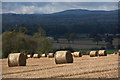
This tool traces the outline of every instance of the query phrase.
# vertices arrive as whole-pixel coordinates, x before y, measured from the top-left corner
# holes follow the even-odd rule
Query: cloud
[[[20,13],[25,14],[31,14],[36,13],[47,14],[56,12],[63,11],[63,9],[61,9],[61,5],[59,5],[59,8],[57,3],[19,3],[21,4],[17,3],[4,3],[3,6],[3,13],[15,13],[22,14]]]
[[[0,3],[0,14],[2,14],[2,3]]]
[[[119,0],[0,0],[3,2],[119,2]]]
[[[3,2],[2,9],[4,14],[5,13],[10,13],[25,14],[32,14],[36,13],[39,14],[37,13],[42,14],[48,14],[52,13],[59,12],[70,9],[81,9],[96,10],[105,10],[109,11],[110,10],[114,10],[118,8],[117,2]]]

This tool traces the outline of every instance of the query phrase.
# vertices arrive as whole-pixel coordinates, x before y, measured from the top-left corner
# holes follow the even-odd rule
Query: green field
[[[118,50],[116,49],[110,49],[106,50],[108,54],[113,54],[114,52],[118,52]],[[91,50],[81,50],[84,55],[88,55],[86,54],[90,51],[93,51]],[[98,50],[93,50],[94,51],[100,51]]]

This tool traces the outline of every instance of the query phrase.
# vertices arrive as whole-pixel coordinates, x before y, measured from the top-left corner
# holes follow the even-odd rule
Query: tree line
[[[45,31],[40,27],[39,26],[37,33],[36,31],[33,35],[29,35],[26,33],[30,32],[24,27],[19,27],[18,29],[14,28],[10,30],[5,30],[7,31],[3,32],[2,37],[2,56],[3,58],[7,57],[9,53],[17,53],[19,52],[28,54],[32,54],[36,53],[41,54],[45,53],[46,54],[51,50],[52,44],[51,40],[50,39],[46,37]]]
[[[17,27],[19,28],[20,26],[25,27],[29,30],[31,30],[27,33],[29,34],[30,34],[30,35],[35,33],[39,27],[39,26],[43,29],[45,30],[47,36],[52,36],[54,37],[55,35],[60,36],[64,36],[69,33],[85,34],[90,34],[94,32],[94,33],[105,34],[105,33],[112,34],[118,34],[118,28],[119,28],[117,24],[113,25],[109,24],[105,25],[105,24],[98,25],[100,24],[94,25],[96,24],[89,24],[85,23],[87,24],[72,25],[58,25],[60,24],[56,25],[49,25],[45,24],[47,25],[29,24],[23,24],[17,25],[19,24],[14,25],[10,24],[3,25],[2,30],[3,32],[7,30],[11,30],[14,26],[14,28]]]

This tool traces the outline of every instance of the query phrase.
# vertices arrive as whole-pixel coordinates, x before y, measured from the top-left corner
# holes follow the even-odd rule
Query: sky
[[[24,14],[49,14],[59,12],[66,10],[73,9],[79,9],[94,10],[103,10],[107,11],[114,10],[118,9],[118,3],[116,2],[2,2],[2,13],[9,13]]]
[[[0,0],[3,2],[119,2],[119,0]]]

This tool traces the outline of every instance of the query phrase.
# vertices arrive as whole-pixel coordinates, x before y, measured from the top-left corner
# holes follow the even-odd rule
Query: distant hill
[[[117,13],[116,9],[115,11],[92,11],[86,10],[77,9],[73,10],[68,10],[56,13],[50,14],[14,14],[10,13],[6,14],[3,14],[3,24],[66,24],[64,25],[71,24],[78,24],[85,23],[83,24],[89,23],[91,24],[96,22],[100,24],[103,23],[101,24],[106,23],[104,24],[108,23],[112,24],[116,23],[117,19]]]
[[[9,26],[7,25],[11,25],[13,26],[17,24],[18,25],[26,24],[26,25],[47,25],[42,27],[47,31],[49,32],[47,33],[51,33],[53,32],[53,28],[57,30],[56,27],[60,26],[62,28],[58,29],[60,30],[66,29],[63,31],[70,31],[72,29],[76,29],[71,32],[75,32],[86,33],[90,32],[91,31],[86,31],[85,29],[90,27],[91,29],[88,30],[94,29],[93,28],[97,29],[99,27],[109,29],[105,27],[112,27],[112,28],[117,26],[118,16],[118,10],[110,11],[94,11],[78,9],[73,9],[75,10],[68,10],[56,13],[50,14],[14,14],[10,13],[6,14],[2,14],[3,24],[3,30],[4,30]],[[31,27],[30,29],[33,29],[32,26]],[[50,29],[51,31],[51,32],[49,31]],[[81,32],[80,30],[82,30]],[[56,31],[58,32],[60,31]],[[50,26],[51,25],[53,26]],[[65,27],[66,26],[68,27]],[[79,31],[78,30],[79,29]]]

